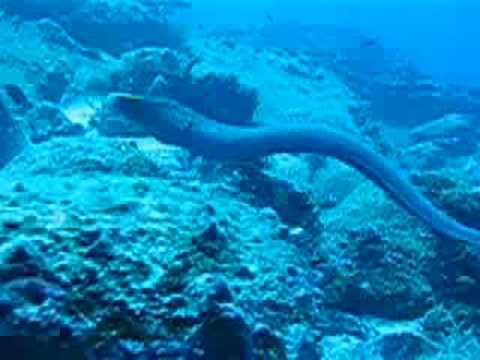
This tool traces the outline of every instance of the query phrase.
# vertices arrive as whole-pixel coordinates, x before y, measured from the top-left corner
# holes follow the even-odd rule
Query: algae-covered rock
[[[413,271],[409,271],[409,263],[411,255],[399,247],[394,247],[372,230],[364,229],[350,233],[349,242],[356,248],[351,264],[338,268],[328,285],[326,290],[329,295],[326,299],[327,306],[337,308],[356,314],[368,314],[386,318],[399,319],[413,319],[422,315],[433,306],[431,298],[432,288],[426,277]]]

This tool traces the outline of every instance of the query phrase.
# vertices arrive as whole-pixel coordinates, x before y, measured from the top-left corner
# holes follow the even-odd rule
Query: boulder
[[[30,138],[33,143],[38,143],[46,141],[56,136],[73,136],[82,134],[84,130],[83,126],[71,123],[61,110],[56,105],[47,102],[43,102],[28,112],[25,117],[25,120]]]
[[[24,20],[37,20],[48,18],[62,26],[66,32],[86,47],[100,49],[115,55],[135,48],[149,46],[158,46],[177,47],[181,45],[183,41],[182,31],[172,25],[168,20],[171,14],[177,10],[189,8],[189,1],[164,1],[160,3],[146,0],[114,2],[106,0],[86,1],[75,0],[71,1],[51,0],[6,0],[1,7],[7,14],[15,15]]]
[[[191,347],[187,356],[187,360],[205,359],[218,360],[233,358],[240,360],[253,360],[252,347],[251,330],[247,324],[241,311],[231,306],[222,306],[209,316],[194,335],[190,341]]]
[[[2,99],[0,99],[0,139],[0,168],[4,167],[7,163],[20,153],[21,153],[28,143],[27,139],[18,122],[14,120],[4,104]]]

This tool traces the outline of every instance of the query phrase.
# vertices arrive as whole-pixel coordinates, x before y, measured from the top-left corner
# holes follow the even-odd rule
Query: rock
[[[15,280],[29,277],[34,278],[39,278],[55,282],[56,278],[49,270],[40,254],[36,248],[26,243],[20,242],[10,242],[0,247],[0,283],[7,283]]]
[[[377,340],[375,342],[376,351],[385,359],[394,360],[414,360],[426,355],[427,350],[433,350],[431,345],[422,337],[413,333],[401,332],[397,333],[386,334],[382,336]]]
[[[223,276],[208,274],[203,274],[194,278],[187,286],[181,300],[183,303],[182,307],[183,311],[192,314],[195,319],[194,323],[200,323],[204,321],[206,317],[220,307],[225,306],[234,302],[233,294],[227,281]]]
[[[23,219],[20,217],[13,217],[12,216],[5,218],[2,222],[3,228],[8,231],[9,230],[13,231],[15,230],[19,230],[23,225]]]
[[[144,342],[134,339],[118,339],[118,340],[105,344],[96,351],[94,358],[113,360],[127,360],[134,359],[145,360],[168,359],[184,359],[186,350],[185,348],[185,344],[179,341],[155,341]]]
[[[324,289],[326,293],[325,301],[328,307],[359,315],[372,315],[392,319],[414,319],[422,315],[433,306],[431,295],[433,290],[426,276],[417,273],[407,265],[411,256],[406,250],[398,246],[393,246],[384,239],[373,229],[366,228],[350,232],[348,243],[355,244],[357,250],[352,264],[344,268],[339,267]]]
[[[93,259],[100,262],[107,262],[111,260],[114,256],[112,252],[112,243],[105,239],[100,238],[93,243],[92,243],[88,249],[85,253],[85,256],[90,259]]]
[[[12,294],[6,291],[2,290],[2,294],[0,296],[0,316],[3,320],[4,319],[11,314],[16,307],[20,304],[20,301]]]
[[[304,249],[310,253],[314,253],[315,242],[315,238],[320,234],[322,230],[321,225],[318,220],[316,224],[314,229],[308,231],[300,227],[289,228],[288,231],[287,241],[292,244],[296,245],[300,249]]]
[[[285,345],[280,337],[275,334],[267,325],[263,324],[256,324],[256,325],[252,333],[252,340],[254,348],[254,355],[255,359],[271,359],[286,360],[287,358]]]
[[[36,26],[41,33],[42,38],[48,43],[57,45],[73,53],[77,53],[97,60],[103,60],[105,56],[102,52],[94,49],[87,48],[78,43],[75,39],[71,37],[61,25],[49,18],[44,18],[35,22]],[[72,0],[67,3],[72,4]]]
[[[451,242],[440,238],[436,243],[437,260],[432,265],[432,270],[428,275],[430,281],[435,288],[438,294],[442,294],[442,298],[454,299],[478,307],[480,296],[480,266],[478,250],[476,246],[466,242]],[[477,187],[472,189],[472,184],[463,177],[461,170],[456,168],[451,170],[417,173],[413,174],[412,180],[427,196],[435,205],[457,221],[470,227],[478,229],[480,209],[480,191]]]
[[[208,298],[210,303],[215,304],[229,303],[233,301],[233,296],[228,284],[224,278],[216,277],[213,282],[212,288]]]
[[[185,83],[188,75],[188,69],[192,60],[188,54],[166,48],[142,48],[124,54],[121,58],[119,64],[111,73],[107,82],[111,82],[110,86],[116,91],[120,90],[137,94],[144,94],[149,92],[156,96],[165,95],[165,90],[169,96],[173,95],[171,89],[176,87],[180,83]],[[184,86],[191,86],[187,84]]]
[[[3,98],[0,98],[0,125],[1,123],[0,132],[0,169],[2,168],[15,157],[23,151],[28,144],[26,137],[18,122],[13,119],[3,102]]]
[[[440,118],[416,127],[411,130],[409,134],[412,141],[417,143],[430,141],[447,140],[450,138],[459,138],[459,142],[462,140],[469,140],[464,137],[471,136],[480,136],[480,131],[477,126],[477,120],[474,116],[465,114],[449,114]]]
[[[295,277],[299,276],[301,274],[301,270],[296,266],[292,265],[287,265],[287,273],[289,276],[294,278]]]
[[[48,0],[44,1],[32,0],[27,0],[20,2],[12,0],[6,0],[2,5],[7,13],[17,14],[27,19],[43,18],[65,16],[74,11],[81,5],[82,1],[78,0],[63,1],[61,0]]]
[[[367,38],[357,30],[349,29],[339,29],[338,26],[285,24],[281,25],[276,24],[265,27],[261,32],[252,35],[250,30],[243,33],[250,40],[252,36],[261,37],[261,40],[257,39],[263,48],[271,46],[289,50],[294,53],[307,49],[314,54],[313,59],[323,66],[333,70],[358,97],[367,101],[372,117],[395,127],[408,128],[436,119],[452,112],[471,113],[480,113],[480,96],[471,96],[466,90],[456,86],[445,86],[420,72],[401,56],[394,58],[385,55],[385,48],[380,42]]]
[[[372,359],[369,353],[368,355],[362,358],[362,356],[364,353],[362,346],[365,341],[356,337],[342,334],[337,336],[327,336],[321,339],[320,344],[322,355],[325,359],[353,359],[357,358],[362,359]]]
[[[258,95],[256,90],[245,85],[235,76],[209,72],[205,73],[194,71],[194,66],[202,60],[186,52],[174,51],[170,49],[144,48],[124,54],[115,68],[111,70],[107,78],[102,81],[103,85],[98,83],[98,79],[95,79],[97,88],[106,88],[110,91],[123,91],[135,94],[146,94],[170,97],[201,114],[216,121],[238,125],[243,125],[251,123],[258,104]]]
[[[36,174],[65,174],[63,175],[100,173],[109,174],[120,174],[132,176],[157,177],[164,177],[170,169],[162,167],[140,150],[135,143],[114,139],[109,139],[98,137],[94,141],[86,137],[71,137],[67,138],[57,137],[50,141],[37,144],[19,157],[18,161],[9,166],[8,171],[13,174],[17,173],[23,176],[27,173]]]
[[[209,316],[199,328],[189,341],[190,347],[186,360],[206,359],[213,360],[222,360],[232,358],[240,360],[253,360],[252,347],[251,331],[244,318],[244,315],[236,308],[229,306],[221,306]]]
[[[68,357],[73,354],[68,352],[63,346],[69,345],[71,350],[77,345],[70,341],[74,325],[70,323],[70,317],[64,312],[68,293],[59,285],[60,281],[55,274],[50,271],[42,260],[42,254],[29,242],[11,240],[0,247],[0,263],[2,268],[0,278],[0,312],[2,316],[0,323],[0,334],[11,336],[20,342],[10,342],[2,347],[4,353],[15,349],[16,355],[29,354],[26,358],[37,359],[40,353],[55,360],[61,354]],[[41,333],[46,336],[42,341],[36,336]],[[22,345],[22,352],[18,352],[16,345]],[[46,345],[52,346],[47,352]],[[56,339],[50,341],[49,335]],[[38,345],[38,349],[33,347]],[[35,343],[38,339],[39,343]]]
[[[316,219],[316,214],[315,205],[310,197],[307,193],[297,190],[294,185],[286,181],[271,176],[267,174],[258,166],[252,165],[250,166],[244,166],[239,168],[240,178],[238,185],[240,191],[249,195],[250,200],[255,206],[262,207],[269,207],[275,210],[283,222],[289,225],[310,228],[315,225]]]
[[[72,70],[67,62],[63,61],[57,61],[53,67],[48,68],[46,72],[42,76],[42,80],[38,83],[36,91],[40,98],[48,102],[54,103],[58,103],[73,80],[73,75]]]
[[[165,298],[163,302],[167,308],[174,310],[176,310],[180,308],[185,307],[189,304],[185,296],[178,294],[174,294]]]
[[[293,360],[318,360],[322,359],[319,343],[321,338],[321,334],[318,329],[310,327],[307,323],[303,323],[291,324],[288,328],[285,338],[287,343],[288,352]]]
[[[181,46],[184,42],[183,33],[179,28],[168,22],[163,14],[165,6],[175,10],[175,2],[166,1],[164,6],[158,4],[148,7],[141,3],[136,6],[132,3],[92,2],[86,2],[74,13],[63,24],[67,31],[81,43],[88,47],[102,49],[112,54],[117,55],[132,49],[151,46],[176,48]]]
[[[440,166],[453,158],[466,156],[474,154],[477,148],[477,145],[480,140],[480,131],[478,127],[478,119],[473,116],[465,114],[449,114],[440,118],[416,127],[409,132],[410,139],[413,145],[406,150],[406,155],[412,158],[410,162],[415,168],[415,160],[429,158],[430,168]]]
[[[81,342],[70,339],[66,339],[61,336],[47,336],[43,337],[37,336],[26,336],[21,332],[12,331],[9,337],[9,341],[2,345],[2,353],[7,359],[14,358],[18,359],[41,360],[47,359],[56,360],[68,359],[83,360],[89,359],[88,352],[85,347]]]
[[[361,317],[333,309],[334,310],[321,311],[317,313],[316,322],[313,326],[315,330],[314,334],[311,329],[305,334],[315,335],[315,338],[344,335],[350,336],[361,339],[364,339],[368,337],[371,331],[369,324]]]
[[[221,250],[225,247],[227,242],[227,238],[225,234],[220,230],[216,222],[212,222],[203,230],[198,235],[194,236],[192,240],[192,244],[200,251],[204,253],[208,256],[213,257],[217,256]]]
[[[402,151],[401,160],[402,165],[409,169],[432,170],[440,169],[446,166],[450,159],[445,154],[445,150],[440,146],[432,142],[424,143],[412,145]]]
[[[183,42],[183,32],[177,27],[167,21],[172,12],[189,7],[189,1],[167,1],[162,4],[154,3],[145,0],[137,2],[125,2],[119,3],[107,1],[93,1],[25,0],[21,2],[14,0],[7,0],[2,4],[7,14],[16,15],[25,20],[37,20],[48,18],[62,26],[68,34],[86,47],[102,49],[116,55],[135,48],[151,46],[164,47],[179,47]]]
[[[22,278],[13,280],[7,283],[3,288],[20,296],[26,301],[36,305],[40,305],[48,299],[58,300],[59,299],[64,298],[65,294],[64,290],[39,278],[27,277],[29,278]]]
[[[235,275],[240,278],[242,279],[249,280],[253,280],[255,279],[257,275],[256,276],[255,268],[251,266],[246,265],[242,265],[236,272]]]
[[[242,84],[235,76],[213,73],[210,72],[205,74],[193,72],[192,76],[188,82],[179,82],[170,87],[169,94],[180,102],[211,119],[228,124],[239,125],[247,125],[252,123],[254,114],[259,103],[258,92],[254,89]]]
[[[80,245],[87,247],[89,247],[93,245],[98,242],[101,238],[103,233],[102,229],[99,228],[95,226],[91,226],[89,227],[85,227],[81,229],[78,235],[78,240]]]
[[[32,104],[21,88],[17,85],[13,84],[5,84],[4,87],[5,94],[21,109],[19,110],[25,111],[29,109],[33,106]]]
[[[317,349],[317,344],[311,340],[307,339],[302,339],[302,341],[299,346],[297,350],[297,354],[295,360],[318,360],[322,359]]]
[[[56,136],[74,136],[82,134],[85,129],[80,125],[71,123],[60,109],[52,103],[43,102],[28,112],[25,116],[28,129],[28,133],[31,141],[34,143],[38,143],[47,141]]]
[[[472,190],[471,185],[460,173],[457,168],[452,171],[436,172],[430,171],[412,173],[412,181],[415,185],[419,186],[428,198],[439,208],[444,210],[453,218],[462,223],[474,228],[477,227],[480,219],[479,215],[480,207],[480,192],[478,188]]]

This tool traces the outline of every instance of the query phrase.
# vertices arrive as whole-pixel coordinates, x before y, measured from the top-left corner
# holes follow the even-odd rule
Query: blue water
[[[268,0],[233,2],[206,0],[195,0],[190,19],[195,23],[226,24],[247,24],[258,25],[269,21],[267,17],[278,23],[329,24],[353,27],[369,35],[381,40],[386,47],[401,51],[405,55],[425,72],[442,81],[473,86],[480,86],[480,70],[478,66],[480,62],[480,27],[477,22],[480,15],[480,2],[473,0],[418,0],[396,1],[388,0],[382,1],[330,0],[298,0],[293,2],[288,0]]]

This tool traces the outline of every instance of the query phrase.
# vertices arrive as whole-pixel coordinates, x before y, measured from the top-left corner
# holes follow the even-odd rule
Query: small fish
[[[363,48],[373,48],[378,46],[378,44],[376,40],[372,39],[366,39],[360,43],[360,47]]]
[[[266,14],[266,18],[270,24],[273,24],[274,22],[274,18],[271,14],[267,12]]]

